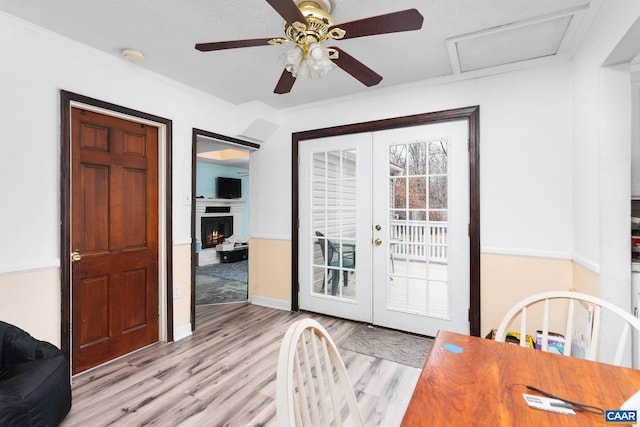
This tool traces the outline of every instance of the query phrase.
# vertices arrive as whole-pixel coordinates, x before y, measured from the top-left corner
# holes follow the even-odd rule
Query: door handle
[[[374,241],[375,245],[377,245],[378,246],[382,244],[382,240],[380,238],[376,238]]]
[[[75,251],[71,253],[71,261],[74,262],[80,261],[82,258],[81,254],[79,252]]]

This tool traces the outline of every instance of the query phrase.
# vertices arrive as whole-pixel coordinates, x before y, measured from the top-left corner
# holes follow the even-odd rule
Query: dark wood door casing
[[[201,137],[220,141],[245,148],[250,151],[260,150],[260,145],[256,143],[236,138],[197,128],[192,128],[191,179],[191,200],[193,201],[191,205],[191,239],[192,243],[191,248],[191,281],[190,285],[191,293],[191,312],[190,316],[192,332],[196,330],[196,269],[197,265],[196,260],[196,240],[201,237],[196,235],[196,226],[195,222],[196,218],[196,193],[197,171],[198,138]]]
[[[480,336],[480,309],[481,305],[480,296],[480,152],[479,148],[480,134],[480,106],[471,106],[461,108],[386,119],[297,132],[292,134],[292,185],[291,189],[292,213],[291,233],[292,237],[291,308],[294,312],[299,310],[298,295],[299,288],[298,275],[298,247],[299,243],[298,230],[299,207],[298,202],[298,168],[299,144],[304,140],[366,132],[370,132],[444,122],[460,120],[467,120],[469,128],[469,184],[470,198],[469,211],[470,221],[469,225],[470,261],[470,304],[469,311],[470,335]]]
[[[155,139],[150,161],[154,164],[153,178],[143,179],[147,172],[143,172],[139,164],[126,162],[122,158],[114,162],[122,171],[118,183],[125,194],[118,203],[123,213],[113,221],[119,222],[123,229],[120,235],[115,237],[111,234],[110,238],[121,246],[120,256],[114,256],[110,263],[109,271],[120,270],[115,276],[97,275],[91,281],[94,288],[85,287],[86,298],[95,298],[95,294],[105,289],[105,283],[115,281],[125,285],[113,290],[126,302],[114,310],[119,313],[115,328],[125,332],[121,338],[112,340],[115,351],[122,352],[142,335],[149,341],[148,330],[154,331],[152,341],[157,341],[159,332],[159,317],[164,318],[162,340],[173,341],[173,273],[172,212],[172,121],[164,118],[63,90],[60,94],[61,118],[60,138],[61,156],[61,348],[71,361],[74,372],[79,372],[72,357],[72,292],[80,291],[82,287],[72,288],[72,275],[81,264],[70,262],[70,255],[74,248],[71,236],[76,223],[71,221],[72,191],[71,185],[72,131],[71,117],[73,105],[84,109],[109,112],[106,116],[117,115],[131,118],[135,132],[130,133],[125,144],[130,157],[141,157],[139,153],[148,148],[141,143],[139,129],[145,129],[144,138],[148,138],[147,130],[152,132],[151,138]],[[162,252],[166,298],[161,316],[158,311],[160,258],[158,252]],[[99,223],[104,225],[104,212],[101,207],[100,194],[94,194],[95,203],[85,203],[93,213],[95,226]],[[101,165],[94,168],[86,168],[86,177],[104,183],[105,170]],[[104,245],[104,233],[94,233],[92,241],[87,243],[94,253],[99,253]],[[155,187],[150,196],[141,203],[139,196],[142,186],[147,193],[148,182],[152,181]],[[84,337],[80,337],[78,341],[99,342],[98,327]],[[91,257],[85,257],[80,262],[86,261],[87,271],[95,273],[100,263],[92,266]],[[144,300],[148,303],[143,310],[132,310],[132,302]],[[147,221],[147,209],[152,209],[156,217],[151,222]],[[90,315],[105,318],[105,309]],[[162,127],[162,144],[158,144],[158,131]],[[163,149],[163,164],[159,163],[159,148]],[[153,286],[138,286],[149,281],[150,273]],[[158,188],[160,170],[163,175],[162,186]],[[163,216],[163,226],[160,231],[158,219]],[[149,329],[140,327],[145,322],[153,326]],[[158,203],[162,198],[163,204],[161,213]],[[152,307],[154,312],[153,319],[148,316]],[[156,295],[150,295],[147,291],[153,288]],[[153,246],[154,250],[148,251],[146,246]],[[147,226],[154,222],[153,231]],[[142,127],[140,122],[152,123]],[[140,267],[146,261],[147,267]]]

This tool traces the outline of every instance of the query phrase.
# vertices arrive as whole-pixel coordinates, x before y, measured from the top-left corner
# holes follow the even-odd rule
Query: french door
[[[468,126],[467,119],[412,127],[307,140],[300,143],[299,190],[299,305],[303,309],[433,336],[441,328],[469,334],[469,227]]]
[[[371,321],[372,287],[364,285],[372,281],[371,260],[372,252],[370,227],[371,221],[371,193],[370,189],[371,169],[371,134],[363,133],[305,141],[300,147],[300,186],[299,203],[301,207],[299,265],[301,287],[299,295],[300,307],[308,310],[360,321]]]

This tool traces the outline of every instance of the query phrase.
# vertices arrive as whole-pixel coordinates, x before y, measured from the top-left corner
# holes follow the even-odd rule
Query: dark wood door
[[[71,201],[72,247],[76,259],[72,264],[72,372],[77,373],[157,341],[158,333],[158,128],[75,108],[72,111]]]

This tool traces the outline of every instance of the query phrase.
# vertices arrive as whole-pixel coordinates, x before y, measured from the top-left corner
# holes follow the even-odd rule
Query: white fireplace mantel
[[[242,199],[229,199],[207,198],[196,198],[196,213],[200,211],[200,212],[204,213],[206,206],[223,206],[238,207],[243,209],[246,202]]]

